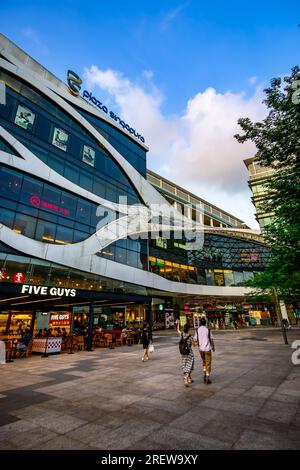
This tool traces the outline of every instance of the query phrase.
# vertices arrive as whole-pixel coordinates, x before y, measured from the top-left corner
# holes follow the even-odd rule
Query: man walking
[[[200,354],[203,362],[204,382],[206,384],[211,384],[210,376],[211,370],[212,355],[212,351],[215,351],[213,338],[210,330],[206,326],[206,320],[203,316],[200,321],[200,326],[196,332],[194,337],[194,341],[198,344]]]

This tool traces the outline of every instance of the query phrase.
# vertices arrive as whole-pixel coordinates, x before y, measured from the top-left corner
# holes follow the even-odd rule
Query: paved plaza
[[[196,362],[193,377],[196,381],[188,388],[183,387],[178,346],[178,336],[174,331],[155,333],[155,351],[148,362],[141,362],[141,345],[119,347],[115,349],[97,349],[92,352],[80,352],[70,355],[66,353],[46,358],[35,356],[0,365],[0,449],[87,449],[174,450],[231,449],[300,449],[300,365],[293,365],[291,361],[291,343],[300,338],[300,330],[288,331],[289,345],[284,345],[280,330],[262,329],[215,332],[216,352],[213,357],[212,385],[202,384],[201,364],[199,354],[195,349]]]

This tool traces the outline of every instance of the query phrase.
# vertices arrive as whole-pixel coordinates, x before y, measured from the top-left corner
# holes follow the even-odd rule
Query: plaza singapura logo
[[[81,88],[82,80],[76,73],[70,70],[68,70],[67,73],[67,81],[69,88],[70,93],[75,96],[78,96]]]

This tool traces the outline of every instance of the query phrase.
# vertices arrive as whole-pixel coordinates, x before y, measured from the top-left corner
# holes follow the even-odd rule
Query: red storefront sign
[[[69,209],[65,209],[56,205],[43,201],[37,196],[31,196],[30,199],[30,203],[35,207],[39,207],[41,206],[45,208],[53,211],[62,213],[66,215],[68,215],[70,214],[70,210]]]
[[[23,273],[19,272],[13,275],[13,281],[16,283],[23,283],[25,279],[25,275]]]
[[[69,327],[71,324],[72,317],[72,313],[70,312],[64,312],[60,313],[53,313],[50,315],[50,319],[49,323],[51,324],[51,327]]]

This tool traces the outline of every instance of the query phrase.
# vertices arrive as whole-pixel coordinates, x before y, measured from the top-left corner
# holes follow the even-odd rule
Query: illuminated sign
[[[56,205],[49,203],[48,203],[45,201],[41,201],[39,197],[34,195],[30,197],[30,202],[34,207],[38,207],[42,206],[44,208],[58,212],[68,215],[70,214],[70,210],[69,209],[65,209]]]
[[[26,276],[22,273],[20,272],[13,274],[13,281],[16,283],[22,283],[24,281],[25,277]]]
[[[79,95],[79,92],[81,88],[82,81],[80,77],[74,72],[70,70],[68,70],[67,75],[67,81],[69,86],[69,90],[72,95],[77,96]]]
[[[156,239],[156,246],[164,249],[167,249],[167,240],[165,238],[157,236]]]
[[[0,281],[4,280],[4,278],[5,280],[7,275],[6,270],[6,268],[5,270],[4,268],[0,270]]]
[[[52,313],[50,316],[50,318],[49,323],[50,323],[52,327],[57,326],[69,326],[71,323],[72,318],[72,314],[69,312],[65,312],[63,313]]]
[[[109,114],[110,118],[119,123],[122,128],[125,129],[143,143],[145,143],[144,137],[136,131],[128,124],[124,121],[116,114],[112,111],[108,111],[110,110],[90,92],[85,89],[82,94],[82,97],[86,100],[91,103],[103,112]],[[74,96],[78,96],[81,88],[82,81],[78,75],[74,72],[68,69],[67,76],[67,80],[69,87],[70,93]]]
[[[64,288],[50,287],[46,286],[24,285],[23,284],[21,291],[22,294],[39,295],[47,295],[60,297],[65,296],[75,297],[76,295],[76,289]]]
[[[259,255],[255,250],[249,249],[242,249],[244,250],[240,250],[240,258],[242,262],[259,262]]]

